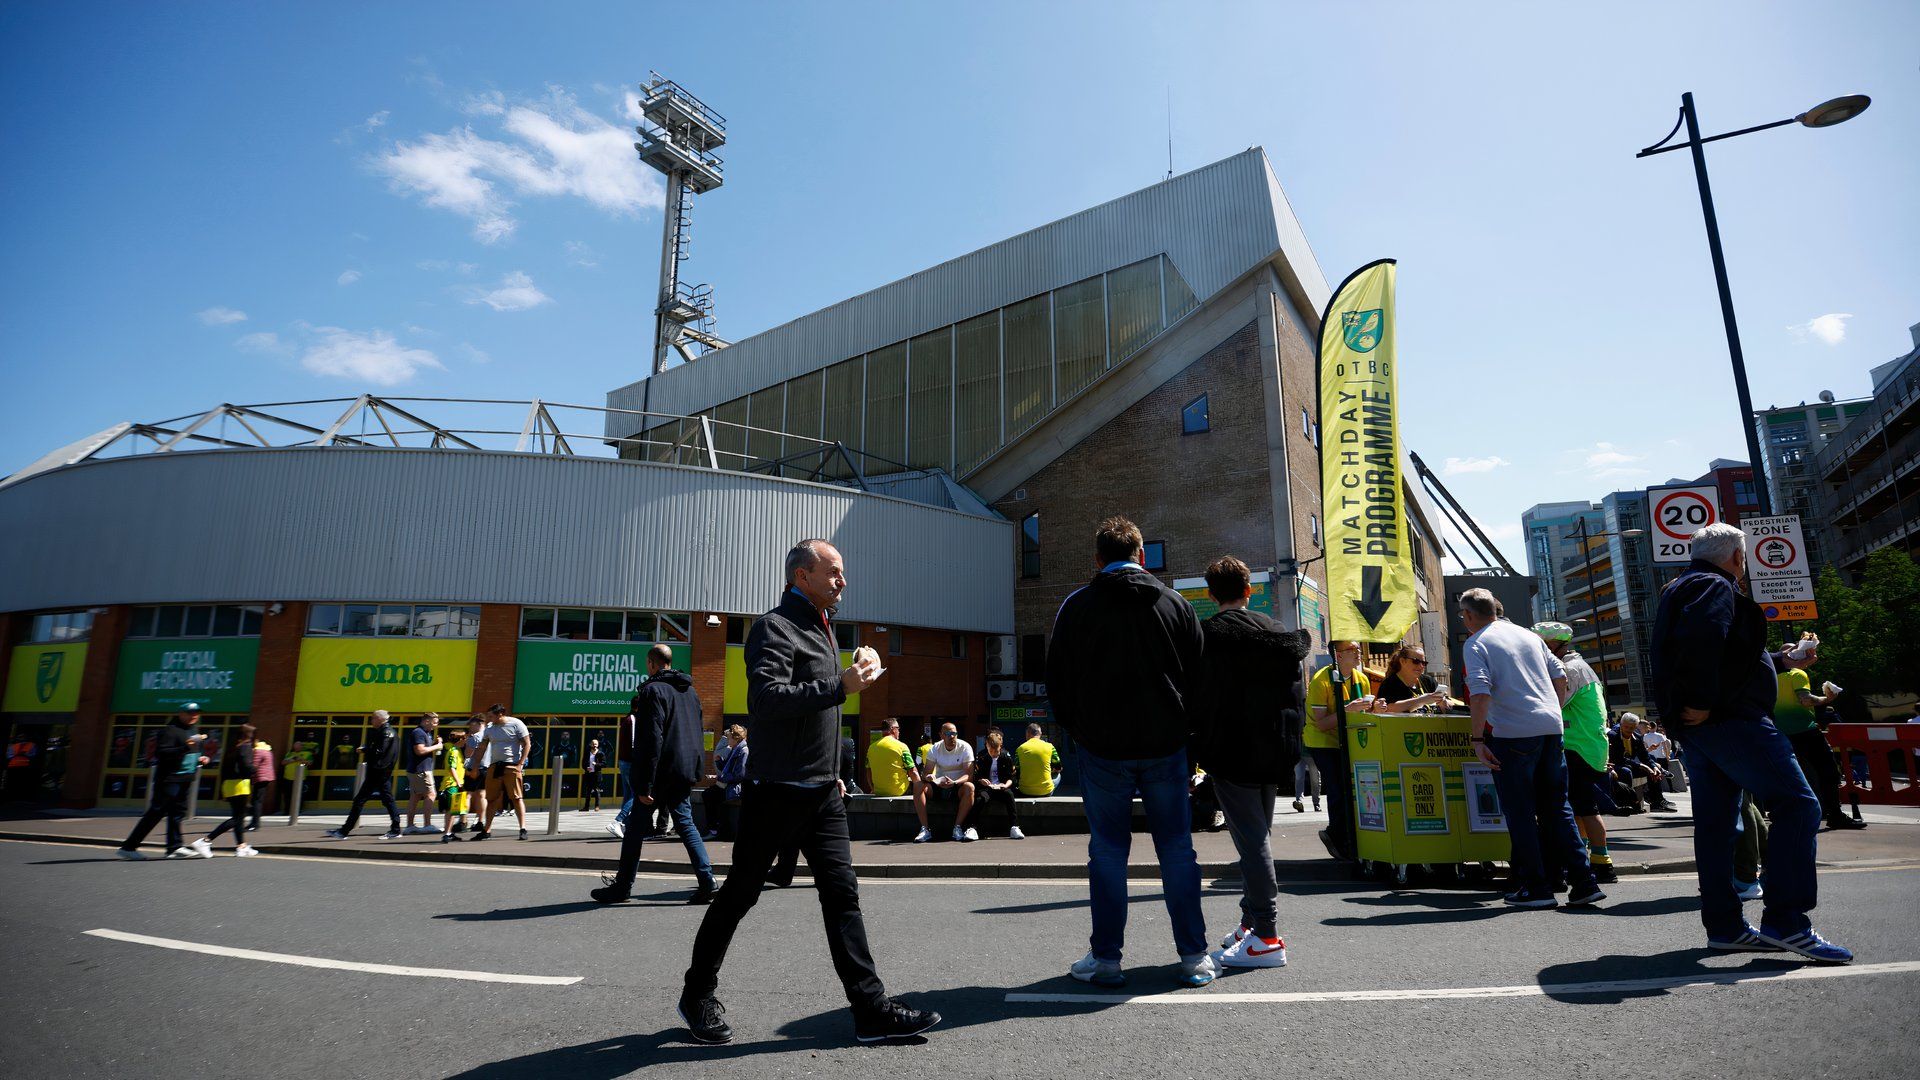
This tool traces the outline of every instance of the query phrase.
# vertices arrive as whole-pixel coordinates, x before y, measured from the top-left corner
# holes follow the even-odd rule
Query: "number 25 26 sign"
[[[1649,488],[1648,493],[1651,524],[1650,536],[1654,545],[1653,561],[1657,563],[1685,563],[1691,560],[1691,534],[1700,528],[1721,520],[1717,487],[1710,485]]]

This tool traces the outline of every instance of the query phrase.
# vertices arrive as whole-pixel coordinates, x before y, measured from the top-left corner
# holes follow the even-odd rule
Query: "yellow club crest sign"
[[[1399,640],[1419,615],[1403,499],[1398,409],[1394,294],[1396,271],[1394,260],[1380,260],[1354,271],[1333,295],[1322,315],[1318,348],[1324,538],[1328,577],[1330,638],[1382,642]]]

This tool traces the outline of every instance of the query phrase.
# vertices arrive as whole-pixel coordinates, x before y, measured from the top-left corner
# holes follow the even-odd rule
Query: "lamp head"
[[[1866,110],[1870,104],[1870,98],[1866,95],[1848,95],[1823,102],[1794,118],[1808,128],[1822,128],[1837,125],[1853,118]]]

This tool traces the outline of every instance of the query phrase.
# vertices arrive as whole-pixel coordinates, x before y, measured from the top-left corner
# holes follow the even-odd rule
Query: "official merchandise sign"
[[[398,713],[416,713],[429,710],[465,715],[472,706],[477,643],[471,639],[341,637],[337,638],[309,637],[302,642],[292,707],[295,712],[361,714],[383,709]]]
[[[115,713],[172,712],[185,702],[197,702],[207,713],[246,713],[251,710],[255,672],[259,653],[259,638],[189,638],[185,639],[132,639],[121,644],[112,708]]]
[[[1219,612],[1219,607],[1208,591],[1204,578],[1175,579],[1173,589],[1189,602],[1199,619],[1204,620]],[[1251,573],[1248,603],[1248,609],[1273,616],[1271,598],[1271,574],[1265,571]]]
[[[70,713],[76,710],[89,645],[81,643],[19,645],[13,649],[4,699],[0,699],[0,711],[26,713]]]
[[[1745,518],[1741,526],[1748,536],[1748,574],[1752,598],[1760,605],[1769,621],[1803,620],[1815,617],[1813,585],[1800,518],[1796,515]]]
[[[1321,316],[1317,361],[1321,428],[1322,509],[1331,638],[1391,642],[1402,637],[1417,617],[1418,607],[1404,507],[1398,413],[1394,260],[1378,260],[1354,272],[1332,296]]]
[[[551,714],[625,715],[632,698],[646,678],[646,655],[651,643],[567,641],[522,641],[517,649],[513,709],[518,713],[530,715]],[[675,670],[690,671],[690,646],[671,645]]]
[[[1699,529],[1722,520],[1718,489],[1711,485],[1680,485],[1676,486],[1649,488],[1647,494],[1652,528],[1650,532],[1654,547],[1652,560],[1657,563],[1685,563],[1691,561],[1691,534]]]

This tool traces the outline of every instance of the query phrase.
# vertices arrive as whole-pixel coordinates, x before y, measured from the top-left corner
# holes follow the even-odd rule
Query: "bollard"
[[[367,768],[365,762],[361,762],[356,767],[356,771],[354,783],[354,797],[357,797],[364,786],[366,780]]]
[[[187,798],[186,821],[193,821],[197,816],[197,805],[200,782],[199,774],[196,770],[190,783]]]
[[[148,810],[152,808],[157,792],[157,764],[149,766],[149,781],[146,805]]]
[[[550,802],[546,835],[553,836],[559,834],[559,821],[562,787],[566,760],[564,755],[554,757],[550,777]]]
[[[294,784],[289,805],[288,826],[292,827],[298,824],[307,770],[306,763],[297,763],[295,767]]]

